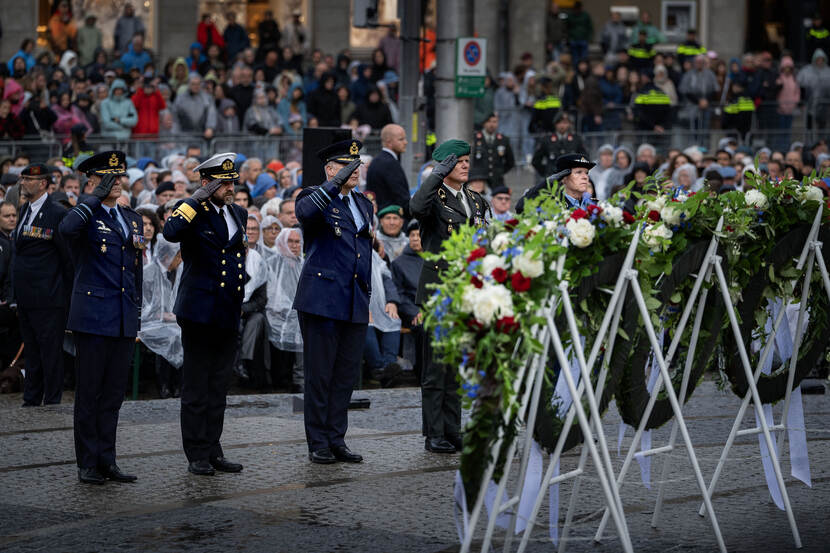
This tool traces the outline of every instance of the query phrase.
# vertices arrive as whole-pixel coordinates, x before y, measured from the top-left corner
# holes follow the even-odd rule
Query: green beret
[[[470,154],[471,150],[470,144],[462,140],[456,139],[451,139],[444,142],[435,149],[432,155],[432,159],[439,162],[443,161],[447,157],[451,154],[454,154],[458,157]]]
[[[386,215],[390,214],[394,214],[403,217],[404,213],[403,208],[398,205],[390,204],[379,211],[377,215],[379,219]]]

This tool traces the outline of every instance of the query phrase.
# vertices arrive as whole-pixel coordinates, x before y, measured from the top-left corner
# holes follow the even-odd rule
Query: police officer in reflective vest
[[[810,61],[816,49],[821,48],[826,54],[830,49],[830,32],[823,24],[822,18],[818,15],[813,18],[811,27],[807,31],[805,39],[805,60]]]
[[[11,236],[13,248],[12,277],[14,296],[17,304],[21,335],[24,343],[26,373],[23,396],[23,407],[60,403],[63,389],[63,365],[62,350],[66,320],[66,311],[71,291],[71,265],[65,244],[58,231],[59,225],[66,214],[66,209],[47,196],[50,173],[44,164],[31,164],[22,171],[20,185],[21,199],[26,201],[20,207],[17,226]]]
[[[470,145],[462,140],[452,139],[441,144],[433,153],[433,160],[439,162],[410,201],[410,212],[420,223],[422,245],[424,250],[434,253],[440,252],[443,241],[462,225],[487,226],[487,220],[485,215],[488,205],[482,196],[470,190],[465,183],[468,179]],[[461,412],[456,371],[433,359],[430,339],[425,339],[422,374],[422,396],[423,430],[425,437],[425,449],[437,453],[453,453],[462,450],[463,444],[460,430]],[[417,305],[423,306],[432,292],[428,286],[439,281],[439,271],[443,268],[441,263],[423,263],[416,298]]]
[[[234,473],[242,470],[242,465],[225,459],[220,442],[223,426],[226,396],[236,352],[245,282],[246,234],[247,211],[233,203],[233,185],[239,175],[234,165],[236,153],[219,153],[196,167],[200,174],[201,186],[188,198],[179,203],[165,224],[163,234],[168,241],[181,243],[183,270],[174,310],[178,323],[182,330],[183,360],[181,394],[181,424],[183,447],[189,463],[188,470],[191,474],[209,476],[217,471]]]
[[[369,298],[371,291],[372,235],[371,229],[373,206],[370,200],[357,191],[360,141],[346,140],[328,146],[317,153],[323,163],[327,180],[322,185],[307,188],[300,193],[295,204],[295,210],[303,232],[306,254],[295,297],[294,307],[298,312],[304,347],[304,420],[310,460],[314,463],[329,464],[337,462],[359,463],[364,458],[350,450],[344,441],[348,425],[348,404],[360,371],[369,319]]]
[[[632,71],[644,72],[653,68],[653,61],[657,53],[653,46],[647,42],[647,34],[645,30],[640,30],[638,34],[638,40],[628,48],[627,52],[630,59],[629,64]]]
[[[555,131],[550,137],[541,139],[532,159],[532,164],[540,176],[545,177],[554,172],[556,159],[564,154],[574,152],[587,154],[581,137],[574,132],[572,126],[572,119],[566,111],[560,111],[557,115],[555,122]]]
[[[75,267],[74,284],[67,328],[74,333],[76,352],[76,387],[74,411],[74,429],[76,456],[80,482],[91,484],[103,484],[106,479],[121,482],[134,482],[137,477],[122,472],[116,462],[116,432],[120,408],[125,395],[136,335],[140,325],[140,312],[142,301],[142,255],[145,244],[142,218],[130,208],[115,204],[121,194],[120,178],[124,175],[125,154],[119,151],[110,151],[91,156],[78,167],[86,173],[94,187],[92,193],[69,212],[60,224],[60,233],[70,245]]]
[[[515,166],[514,155],[508,138],[498,132],[499,118],[495,113],[490,113],[485,120],[481,131],[476,132],[472,150],[472,164],[474,168],[483,170],[489,178],[490,187],[499,187],[504,186],[504,175]]]
[[[687,61],[691,63],[694,59],[695,56],[704,54],[708,51],[697,41],[695,29],[688,29],[686,39],[682,44],[678,45],[676,52],[678,57],[679,62],[684,71],[690,69],[684,66]]]

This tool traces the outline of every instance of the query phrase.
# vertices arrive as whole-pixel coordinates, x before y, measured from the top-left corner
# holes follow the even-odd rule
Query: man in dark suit
[[[11,235],[14,231],[17,221],[17,210],[13,204],[3,200],[0,204],[0,366],[6,368],[15,356],[21,344],[20,329],[16,307],[13,300],[11,271],[12,271],[12,253],[13,248]]]
[[[302,191],[295,202],[296,214],[301,224],[307,256],[301,272],[294,303],[297,312],[304,344],[304,420],[310,460],[315,463],[328,464],[338,461],[356,463],[362,461],[362,456],[351,452],[345,443],[348,420],[348,404],[360,370],[369,319],[369,297],[371,290],[372,237],[371,227],[373,207],[371,201],[357,191],[360,142],[355,139],[338,142],[319,151],[318,156],[325,165],[326,183]]]
[[[410,197],[409,188],[406,175],[401,165],[401,156],[406,149],[407,143],[405,130],[401,126],[394,124],[388,124],[381,129],[382,152],[373,158],[367,170],[366,189],[375,193],[379,211],[390,205],[396,205],[403,206],[405,220],[410,217],[408,205]]]
[[[145,246],[142,217],[128,207],[118,206],[116,202],[121,196],[121,178],[124,174],[125,153],[118,151],[108,151],[91,156],[78,167],[95,185],[92,195],[86,197],[66,215],[58,229],[72,250],[75,269],[74,283],[67,327],[74,332],[76,351],[76,387],[74,411],[74,436],[79,479],[82,483],[103,484],[107,479],[119,482],[133,482],[137,477],[122,472],[116,463],[116,434],[119,412],[125,395],[136,335],[140,325],[140,312],[142,301],[142,252]]]
[[[565,208],[583,208],[597,201],[592,196],[588,173],[596,164],[590,161],[582,153],[570,153],[559,157],[556,161],[556,173],[544,179],[528,190],[516,205],[516,213],[523,213],[525,202],[539,195],[542,190],[552,188],[555,181],[559,182],[559,198]]]
[[[466,183],[468,179],[470,162],[470,145],[464,141],[453,139],[441,144],[433,153],[433,160],[439,162],[409,202],[412,216],[419,220],[421,244],[424,250],[434,253],[440,252],[443,241],[462,225],[486,226],[487,222],[485,215],[488,204],[481,195],[468,189]],[[426,450],[438,453],[453,453],[463,448],[460,428],[461,410],[454,370],[433,361],[430,340],[424,340],[422,382],[422,407]],[[446,267],[446,263],[427,262],[422,266],[415,303],[423,307],[431,292],[426,286],[439,282],[439,271]]]
[[[50,199],[46,193],[52,176],[44,164],[31,164],[22,171],[20,187],[22,199],[27,201],[20,207],[19,222],[13,234],[14,250],[12,268],[14,296],[17,303],[21,334],[25,345],[25,378],[23,406],[37,406],[41,404],[57,404],[61,401],[63,381],[63,362],[62,351],[66,319],[66,313],[71,287],[71,266],[64,241],[58,232],[59,225],[66,214],[66,209]]]
[[[219,153],[195,168],[200,171],[201,186],[188,198],[179,203],[164,225],[163,234],[168,241],[181,243],[182,260],[184,265],[174,311],[181,329],[184,354],[181,390],[181,422],[183,446],[189,463],[188,471],[197,475],[214,475],[216,470],[223,472],[241,472],[243,465],[226,460],[220,444],[228,386],[236,353],[246,278],[245,267],[247,238],[245,233],[247,212],[233,203],[233,185],[239,176],[234,165],[236,153]]]

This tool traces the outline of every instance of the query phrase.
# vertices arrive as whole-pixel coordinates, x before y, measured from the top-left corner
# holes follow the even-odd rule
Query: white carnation
[[[558,225],[556,221],[549,220],[544,221],[544,227],[547,235],[551,235],[555,234],[558,230]]]
[[[671,239],[674,233],[667,226],[660,224],[662,225],[651,225],[646,228],[643,234],[643,240],[650,249],[655,250],[662,248],[660,238],[667,239]]]
[[[477,291],[475,304],[472,311],[474,316],[477,321],[485,325],[491,325],[496,319],[514,315],[511,292],[504,286],[500,284],[485,284],[482,288]]]
[[[462,294],[461,301],[461,310],[466,313],[471,313],[474,307],[478,301],[478,295],[479,289],[472,285],[473,284],[468,284]]]
[[[603,221],[612,226],[618,227],[621,226],[623,219],[623,209],[604,202],[599,205],[603,210],[600,215]]]
[[[652,210],[660,212],[666,204],[666,198],[663,196],[658,196],[654,200],[646,201],[647,211],[652,211]]]
[[[480,273],[485,276],[490,276],[492,272],[495,268],[499,268],[506,269],[506,264],[504,260],[501,256],[494,254],[487,254],[482,260],[481,270]]]
[[[512,260],[513,268],[521,272],[526,277],[531,278],[535,278],[542,275],[544,272],[544,264],[540,254],[537,258],[533,257],[532,252],[523,251],[520,255],[516,257]]]
[[[566,227],[570,243],[579,248],[584,248],[588,246],[592,243],[596,233],[594,226],[587,219],[583,218],[582,219],[576,220],[571,219],[566,223]]]
[[[661,219],[669,226],[674,226],[679,224],[681,219],[681,209],[674,207],[679,204],[671,204],[671,203],[661,209],[660,212]]]
[[[805,186],[800,191],[800,196],[802,201],[813,201],[822,202],[824,197],[820,189],[814,186]]]
[[[493,239],[491,245],[494,251],[498,253],[503,253],[510,245],[510,234],[506,232],[499,232]]]
[[[768,200],[766,196],[760,191],[756,189],[750,189],[744,193],[746,205],[754,207],[757,209],[765,209],[768,205]]]

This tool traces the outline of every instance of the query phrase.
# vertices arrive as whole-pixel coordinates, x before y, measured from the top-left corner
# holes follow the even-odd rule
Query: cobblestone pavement
[[[188,474],[181,446],[177,400],[124,402],[117,441],[120,467],[139,476],[137,484],[79,485],[74,462],[71,395],[61,406],[21,409],[19,396],[0,396],[0,551],[90,552],[94,551],[303,552],[355,551],[432,552],[459,550],[452,509],[452,483],[459,458],[425,453],[421,434],[420,394],[416,388],[355,392],[372,399],[371,409],[351,412],[348,444],[366,457],[364,464],[320,466],[308,463],[301,413],[294,413],[292,395],[230,396],[223,438],[227,457],[245,464],[243,473],[200,478]],[[667,458],[672,464],[660,528],[649,527],[657,488],[645,489],[635,464],[621,491],[635,551],[716,551],[716,543],[708,520],[695,515],[701,500],[683,447],[655,461],[651,475],[656,481]],[[786,516],[768,500],[756,437],[741,437],[733,449],[713,502],[729,551],[795,551]],[[826,552],[830,525],[830,395],[804,396],[813,488],[789,477],[789,461],[783,462],[788,488],[804,545],[801,551]],[[708,482],[740,402],[707,382],[698,388],[686,409],[689,429],[705,476]],[[567,550],[611,553],[621,549],[611,525],[601,545],[591,540],[603,508],[597,479],[589,462]],[[529,551],[555,551],[547,537],[547,499],[533,534]],[[616,446],[619,419],[612,405],[604,420],[608,442]],[[562,484],[560,519],[564,519],[572,483]],[[563,456],[562,472],[576,467],[579,449]],[[666,442],[669,426],[654,432],[653,445]],[[616,471],[623,461],[613,452]],[[497,546],[505,533],[496,531]],[[744,425],[755,421],[750,413]]]

